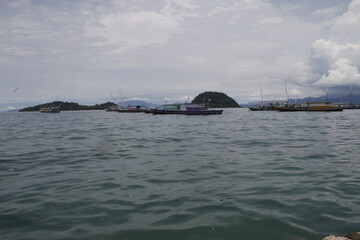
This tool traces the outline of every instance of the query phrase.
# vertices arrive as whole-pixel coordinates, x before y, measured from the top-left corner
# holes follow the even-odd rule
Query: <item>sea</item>
[[[296,240],[302,238],[309,240],[319,240],[328,235],[344,236],[348,233],[360,231],[360,110],[345,110],[341,112],[253,112],[243,109],[224,109],[223,115],[199,116],[171,115],[156,115],[140,113],[123,113],[100,111],[72,111],[55,114],[34,112],[22,113],[0,113],[0,240],[6,240],[176,240],[264,240]]]

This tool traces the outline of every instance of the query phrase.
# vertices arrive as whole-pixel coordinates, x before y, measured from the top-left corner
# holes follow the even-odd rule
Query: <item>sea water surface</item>
[[[76,240],[143,239],[218,239],[275,240],[304,238],[308,240],[322,239],[326,235],[334,234],[341,235],[360,230],[360,110],[326,113],[290,112],[251,112],[246,109],[225,109],[223,115],[207,116],[155,115],[139,113],[122,113],[95,111],[62,112],[58,114],[34,113],[0,113],[0,239],[5,240],[27,240],[72,239]]]

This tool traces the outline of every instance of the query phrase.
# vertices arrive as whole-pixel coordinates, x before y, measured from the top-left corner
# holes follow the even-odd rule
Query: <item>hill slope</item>
[[[208,101],[210,102],[210,108],[237,108],[241,107],[235,100],[223,93],[219,92],[213,92],[209,91],[200,94],[196,97],[194,99],[192,102],[193,103],[202,103]]]

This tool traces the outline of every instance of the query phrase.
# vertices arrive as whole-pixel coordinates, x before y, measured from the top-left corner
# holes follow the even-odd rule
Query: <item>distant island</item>
[[[110,107],[116,106],[116,104],[112,102],[107,102],[102,104],[98,104],[89,106],[85,105],[81,105],[77,103],[73,102],[54,101],[54,102],[43,104],[38,105],[31,107],[27,107],[19,110],[19,112],[25,112],[38,111],[42,108],[53,106],[60,106],[60,110],[62,111],[79,110],[104,110]]]
[[[60,106],[60,111],[69,111],[90,110],[103,110],[111,108],[117,106],[117,104],[112,102],[108,102],[101,104],[89,105],[91,106],[85,105],[81,105],[77,103],[73,102],[54,101],[49,103],[41,104],[34,106],[24,108],[19,110],[19,112],[27,112],[40,111],[41,108],[45,108],[55,106]],[[204,92],[195,97],[192,103],[199,103],[210,102],[209,108],[237,108],[241,107],[235,100],[223,93],[219,92],[215,92],[207,91],[209,92]],[[153,104],[146,103],[141,101],[135,101],[131,102],[126,102],[126,104],[131,105],[137,105],[141,106],[146,107]]]
[[[192,103],[203,103],[209,101],[209,107],[212,108],[239,108],[241,107],[235,100],[223,93],[219,92],[216,92],[208,91],[202,93],[195,97]]]

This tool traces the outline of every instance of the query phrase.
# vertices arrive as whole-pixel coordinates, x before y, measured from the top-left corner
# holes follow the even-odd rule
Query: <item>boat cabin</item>
[[[206,103],[201,103],[197,104],[185,104],[186,110],[189,111],[201,111],[208,110],[208,104]]]
[[[141,106],[129,106],[128,109],[130,111],[137,111],[141,110]]]
[[[165,104],[164,106],[163,104],[163,109],[166,110],[181,110],[181,104]]]
[[[332,102],[308,102],[307,104],[309,109],[318,109],[329,108],[333,107]]]

